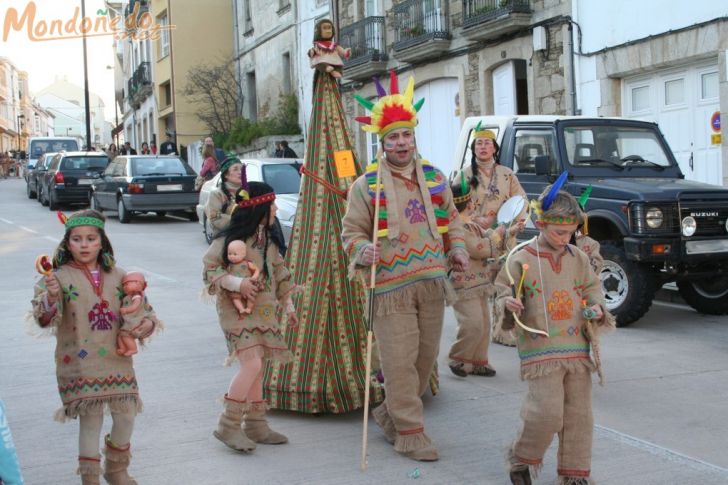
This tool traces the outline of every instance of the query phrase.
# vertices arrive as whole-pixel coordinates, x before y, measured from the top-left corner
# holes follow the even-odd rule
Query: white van
[[[26,176],[28,171],[34,168],[39,158],[44,154],[48,152],[75,151],[79,150],[78,142],[76,138],[70,137],[33,137],[29,139],[26,151],[27,163],[25,171]]]

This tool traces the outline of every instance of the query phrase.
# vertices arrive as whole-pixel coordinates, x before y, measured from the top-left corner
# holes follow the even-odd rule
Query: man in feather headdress
[[[414,460],[433,461],[438,459],[437,450],[425,433],[421,396],[424,392],[438,354],[446,296],[453,294],[447,279],[448,259],[455,272],[467,268],[469,258],[465,249],[463,231],[446,177],[430,163],[418,157],[414,130],[417,123],[417,112],[425,100],[412,104],[415,80],[411,77],[403,95],[399,93],[396,74],[391,72],[389,96],[377,80],[375,84],[380,98],[375,104],[356,95],[357,101],[371,111],[371,116],[356,118],[367,125],[363,129],[379,135],[382,153],[351,186],[342,234],[345,247],[350,259],[350,274],[363,273],[376,263],[376,281],[373,293],[374,316],[373,329],[377,341],[385,383],[386,401],[373,411],[373,416],[396,451]],[[377,197],[380,207],[377,231],[380,244],[374,245],[373,223]],[[381,164],[381,177],[377,185],[377,164]]]

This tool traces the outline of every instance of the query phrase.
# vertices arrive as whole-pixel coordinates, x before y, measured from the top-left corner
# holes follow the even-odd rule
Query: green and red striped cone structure
[[[287,330],[286,341],[295,358],[288,364],[269,364],[265,370],[263,388],[272,408],[307,413],[343,413],[363,407],[366,374],[366,318],[364,308],[365,295],[362,283],[348,280],[348,259],[342,244],[341,223],[346,207],[346,193],[355,177],[339,179],[334,162],[334,151],[353,150],[336,80],[331,75],[318,73],[315,77],[313,106],[297,212],[286,260],[296,284],[303,286],[303,292],[294,297],[300,324]],[[375,403],[383,400],[383,386],[372,380],[371,402]],[[363,169],[355,162],[357,176]]]

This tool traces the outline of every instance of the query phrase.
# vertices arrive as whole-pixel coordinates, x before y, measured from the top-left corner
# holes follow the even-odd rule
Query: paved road
[[[225,350],[212,306],[200,302],[200,256],[206,248],[199,225],[169,217],[144,216],[125,226],[112,217],[106,226],[122,268],[143,270],[149,278],[149,297],[168,330],[134,359],[146,409],[138,418],[134,435],[132,472],[141,484],[435,484],[506,484],[503,453],[518,429],[520,404],[527,386],[518,379],[518,360],[512,349],[495,345],[491,358],[499,374],[494,378],[456,378],[447,371],[441,376],[442,394],[425,399],[428,431],[440,449],[441,461],[422,465],[396,455],[370,419],[369,469],[360,472],[361,412],[338,416],[313,416],[275,412],[271,422],[290,437],[291,444],[276,447],[262,446],[251,456],[232,454],[211,436],[219,410],[218,400],[234,370],[222,366]],[[644,319],[610,336],[602,343],[607,387],[594,386],[595,428],[593,475],[601,485],[728,483],[727,421],[728,383],[728,317],[702,317],[683,305],[656,304]],[[58,424],[50,418],[60,402],[55,389],[52,340],[27,336],[24,321],[36,277],[32,264],[38,254],[52,252],[63,231],[54,214],[25,197],[23,181],[0,181],[0,381],[0,395],[5,401],[27,484],[77,484],[74,473],[78,430],[77,423]],[[555,449],[552,445],[537,483],[552,483],[555,478]],[[442,344],[446,349],[454,337],[455,320],[448,310]],[[408,477],[417,467],[419,479]]]

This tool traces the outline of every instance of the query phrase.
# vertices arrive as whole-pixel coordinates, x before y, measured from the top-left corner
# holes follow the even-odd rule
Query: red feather
[[[355,120],[361,123],[367,124],[370,125],[372,121],[370,116],[357,116],[359,117],[355,117]]]
[[[399,94],[398,81],[396,73],[394,69],[390,70],[390,94],[394,95],[395,94]]]
[[[401,105],[393,105],[391,106],[385,106],[382,113],[382,117],[379,123],[379,129],[383,128],[395,122],[408,121],[412,121],[414,114],[407,110]]]
[[[61,211],[57,211],[57,216],[61,224],[65,225],[66,221],[67,221],[67,216]]]

